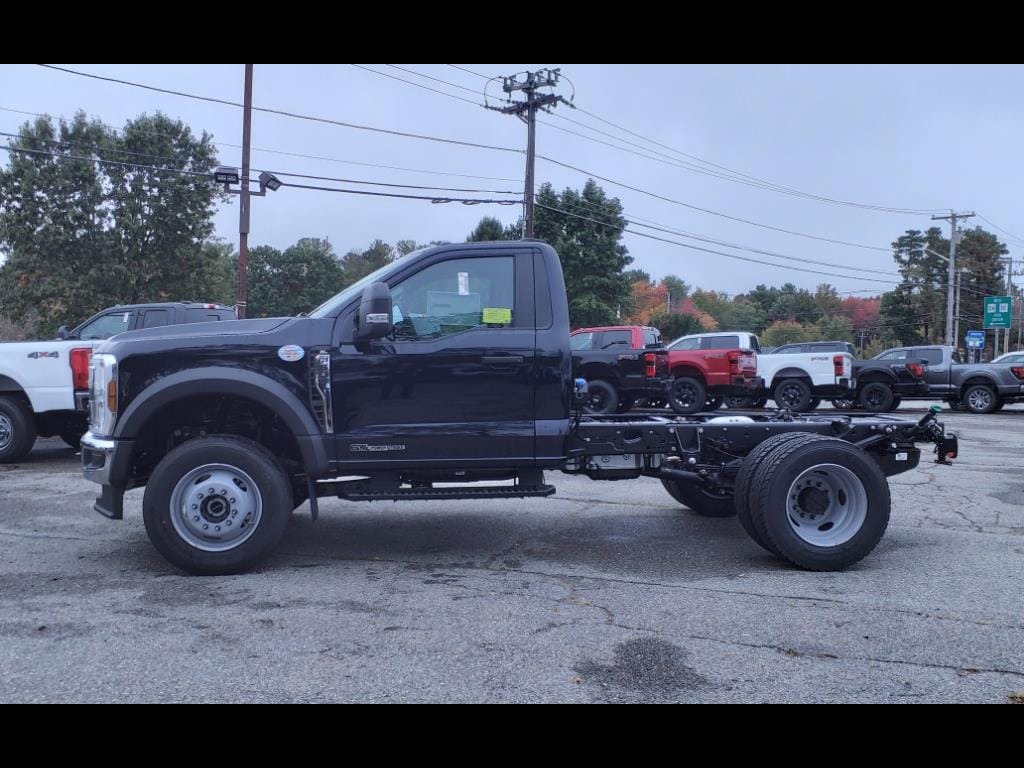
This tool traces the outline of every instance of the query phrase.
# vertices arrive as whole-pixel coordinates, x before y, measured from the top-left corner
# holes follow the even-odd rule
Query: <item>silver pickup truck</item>
[[[993,413],[1009,403],[1024,401],[1024,365],[1010,363],[984,363],[972,364],[964,363],[958,351],[950,346],[925,346],[903,347],[888,350],[875,358],[880,361],[922,363],[926,366],[925,379],[928,385],[927,398],[932,399],[940,398],[949,403],[952,408],[965,410],[974,413]]]

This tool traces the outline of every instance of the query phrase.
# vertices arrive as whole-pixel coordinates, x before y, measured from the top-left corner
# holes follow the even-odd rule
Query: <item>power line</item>
[[[474,106],[483,106],[480,103],[457,95],[444,92],[431,87],[383,72],[378,71],[366,66],[357,64],[349,64],[351,66],[385,77],[408,84],[473,105]],[[457,88],[462,86],[453,86]]]
[[[1000,227],[990,220],[979,214],[977,214],[979,218],[1006,235],[1018,241],[1016,245],[1024,245],[1024,239]]]
[[[891,249],[881,247],[829,238],[787,229],[737,217],[717,211],[704,208],[670,198],[618,181],[597,174],[593,172],[538,154],[537,157],[551,163],[626,189],[690,209],[750,225],[788,234],[825,242],[876,251],[889,252]]]
[[[474,71],[464,67],[460,65],[451,64],[447,64],[447,66],[457,69],[487,80],[494,79],[494,78]]]
[[[523,154],[522,150],[511,148],[413,133],[358,124],[279,109],[253,106],[253,111],[355,129],[460,146],[519,154]],[[79,76],[202,101],[240,108],[245,107],[241,103],[228,100],[157,87],[131,81],[92,74],[47,64],[40,64],[39,66]]]
[[[487,203],[508,205],[521,204],[522,200],[441,197],[432,195],[415,195],[364,190],[355,190],[282,182],[282,186],[313,190],[381,197],[429,200],[436,203],[461,202],[468,205]],[[82,156],[5,146],[0,149],[5,151],[50,156],[60,159],[67,159],[123,166],[138,169],[172,173],[194,177],[199,176],[213,184],[211,172],[198,172],[133,163],[120,162],[93,157]]]
[[[431,175],[446,176],[494,181],[520,182],[519,178],[498,177],[477,175],[389,165],[295,152],[263,147],[253,147],[252,151],[344,164]],[[52,116],[47,114],[9,108],[0,107],[0,111],[4,111],[38,117],[50,118],[54,117],[62,121],[70,121],[64,116],[60,115]],[[149,131],[136,128],[135,131],[145,134],[169,138],[181,138],[176,135],[153,131]],[[224,141],[211,141],[211,146],[216,147],[222,146],[240,149],[242,145]],[[108,123],[100,123],[105,127],[117,133],[119,131]]]
[[[858,280],[891,284],[899,284],[898,281],[883,280],[876,278],[867,278],[859,276],[834,273],[789,266],[738,255],[668,239],[630,229],[625,227],[623,231],[642,237],[672,244],[689,249],[768,266],[796,271],[835,277],[851,280]],[[539,203],[535,203],[539,207],[605,226],[614,226],[609,223]]]
[[[703,236],[675,228],[655,221],[634,216],[623,210],[622,215],[627,218],[635,225],[708,243],[783,259],[848,270],[853,268],[843,264],[803,258],[720,240]],[[890,276],[898,276],[899,272],[858,268],[859,271]],[[599,205],[580,198],[577,202],[602,212],[603,210]]]

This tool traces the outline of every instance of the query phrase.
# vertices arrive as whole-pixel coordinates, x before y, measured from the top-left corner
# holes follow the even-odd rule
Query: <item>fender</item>
[[[266,407],[281,418],[297,441],[308,473],[312,476],[326,476],[329,472],[329,461],[325,446],[324,435],[309,409],[290,391],[280,383],[266,376],[246,370],[211,367],[190,368],[167,376],[151,384],[136,397],[118,420],[113,437],[119,440],[133,440],[137,438],[148,420],[161,409],[179,399],[197,395],[219,395],[245,397]]]

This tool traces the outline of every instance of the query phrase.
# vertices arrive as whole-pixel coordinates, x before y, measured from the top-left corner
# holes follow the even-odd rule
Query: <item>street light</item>
[[[238,298],[236,304],[236,311],[239,317],[244,319],[246,314],[248,249],[249,215],[249,197],[254,196],[265,196],[267,190],[276,191],[284,184],[270,171],[262,171],[258,177],[259,191],[252,191],[250,187],[248,157],[246,153],[241,177],[237,168],[225,166],[217,167],[213,173],[214,184],[222,185],[226,193],[240,195],[240,234],[238,276]],[[231,188],[238,183],[240,188]]]

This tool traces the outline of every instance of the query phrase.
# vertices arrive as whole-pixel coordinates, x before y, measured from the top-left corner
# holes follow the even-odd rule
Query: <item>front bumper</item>
[[[82,475],[85,479],[101,485],[101,494],[94,505],[94,510],[110,519],[122,519],[123,513],[124,474],[121,470],[131,453],[130,441],[119,441],[96,437],[91,432],[82,437],[81,444]]]

